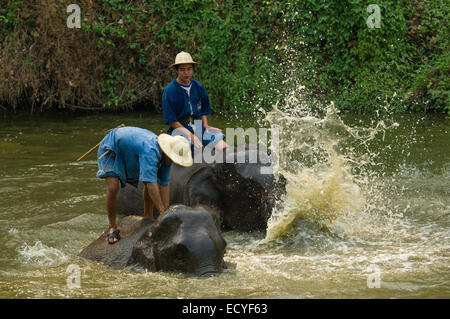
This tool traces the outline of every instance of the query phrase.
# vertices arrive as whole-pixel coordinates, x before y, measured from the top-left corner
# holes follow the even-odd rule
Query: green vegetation
[[[376,0],[381,11],[380,28],[369,28],[366,21],[373,12],[366,10],[373,1],[353,0],[294,0],[290,1],[264,0],[130,0],[74,1],[40,0],[30,2],[1,0],[0,5],[0,77],[7,80],[0,83],[0,103],[11,109],[22,107],[44,110],[56,108],[116,109],[131,109],[140,104],[152,104],[159,109],[163,87],[176,76],[169,67],[178,51],[189,51],[199,63],[194,76],[206,85],[214,110],[225,112],[247,112],[261,108],[269,109],[294,82],[303,85],[302,96],[313,108],[322,108],[332,100],[339,109],[362,112],[378,110],[399,111],[439,111],[450,114],[449,86],[449,6],[446,0]],[[71,2],[81,6],[82,29],[68,29],[66,8]]]

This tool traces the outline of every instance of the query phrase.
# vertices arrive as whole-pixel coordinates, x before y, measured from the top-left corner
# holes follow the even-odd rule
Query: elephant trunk
[[[200,277],[207,278],[212,277],[221,273],[223,269],[219,269],[216,265],[204,265],[206,266],[199,267],[195,270],[195,274]]]

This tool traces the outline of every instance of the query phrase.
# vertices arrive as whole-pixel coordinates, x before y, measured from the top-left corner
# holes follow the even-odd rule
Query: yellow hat
[[[163,133],[158,136],[158,143],[164,153],[175,163],[184,167],[188,167],[193,165],[193,159],[191,153],[191,149],[190,144],[184,137],[180,136],[173,136]]]
[[[197,64],[197,62],[193,61],[193,60],[190,54],[186,52],[182,51],[181,52],[177,54],[175,59],[175,63],[171,65],[171,67],[181,64]]]

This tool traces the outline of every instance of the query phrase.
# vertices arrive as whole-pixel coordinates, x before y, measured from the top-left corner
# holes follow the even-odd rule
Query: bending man
[[[98,150],[98,168],[97,177],[106,179],[107,194],[106,199],[106,207],[108,215],[109,227],[107,239],[110,244],[114,244],[120,240],[119,231],[116,224],[117,196],[119,189],[119,183],[123,188],[128,183],[136,187],[141,180],[144,184],[143,194],[144,202],[144,218],[153,218],[153,209],[156,207],[161,215],[168,208],[169,204],[170,191],[169,186],[171,165],[173,161],[182,166],[191,166],[193,162],[189,144],[183,137],[164,134],[158,136],[148,130],[136,127],[124,127],[114,129],[103,138]]]

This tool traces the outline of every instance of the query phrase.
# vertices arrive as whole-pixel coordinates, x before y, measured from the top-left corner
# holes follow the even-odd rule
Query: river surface
[[[177,273],[154,272],[140,273],[116,270],[79,258],[77,254],[98,237],[107,227],[105,204],[105,182],[95,177],[97,166],[95,152],[79,163],[75,160],[101,140],[108,130],[122,124],[147,128],[157,133],[166,132],[161,115],[153,113],[43,116],[37,115],[2,115],[0,123],[0,298],[450,298],[450,120],[444,115],[414,115],[378,116],[339,115],[332,109],[320,114],[274,112],[247,118],[211,116],[210,124],[217,127],[259,127],[270,122],[280,129],[280,155],[279,172],[288,179],[287,194],[274,211],[266,232],[247,233],[233,232],[223,233],[227,243],[226,260],[237,264],[237,268],[211,278],[197,278]],[[80,269],[79,289],[71,284],[71,264]]]

